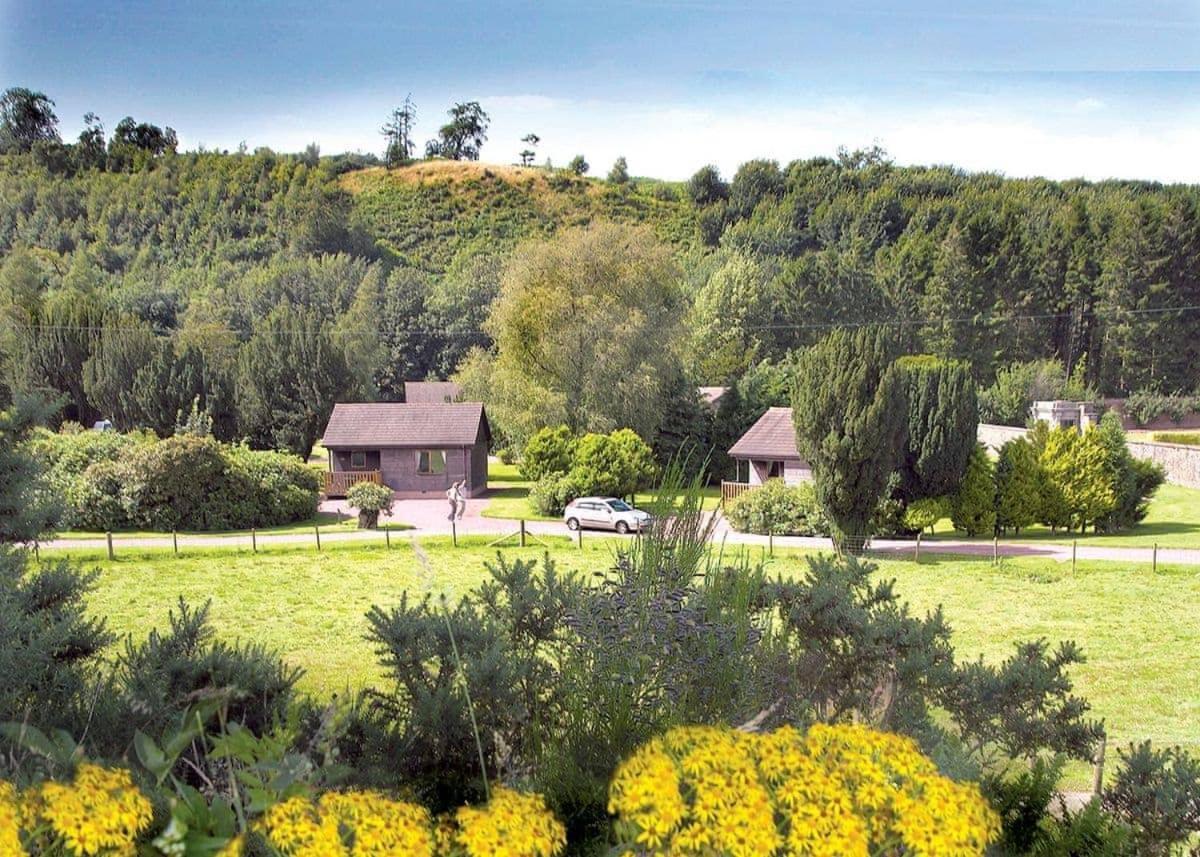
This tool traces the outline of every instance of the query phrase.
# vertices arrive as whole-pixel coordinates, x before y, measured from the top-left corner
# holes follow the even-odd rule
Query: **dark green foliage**
[[[456,104],[447,111],[450,121],[439,128],[437,139],[428,141],[426,145],[426,156],[446,158],[453,160],[479,161],[482,146],[486,141],[490,118],[477,101],[470,101]]]
[[[112,640],[102,620],[87,615],[83,600],[93,578],[64,560],[33,567],[25,544],[43,537],[55,518],[54,507],[48,503],[40,466],[24,445],[35,420],[46,415],[46,409],[34,401],[20,401],[13,409],[0,411],[0,722],[32,719],[48,725],[76,728],[84,722],[90,699],[89,689],[101,650]]]
[[[891,474],[900,461],[907,435],[907,417],[903,383],[894,362],[894,344],[885,333],[867,328],[836,331],[798,357],[796,366],[793,405],[798,451],[812,466],[818,499],[830,520],[839,546],[858,551],[871,533],[871,522]]]
[[[583,155],[575,155],[568,164],[567,169],[576,175],[581,176],[585,175],[589,171],[590,166]]]
[[[1103,809],[1099,802],[1091,801],[1078,811],[1062,810],[1060,818],[1046,822],[1041,835],[1030,853],[1036,857],[1143,857],[1143,853],[1136,848],[1131,829]]]
[[[367,693],[359,740],[347,746],[363,780],[413,787],[437,810],[480,796],[485,772],[481,772],[466,699],[469,692],[489,767],[487,776],[535,751],[556,696],[551,693],[566,612],[582,591],[573,577],[558,575],[549,559],[536,575],[536,563],[522,560],[510,564],[501,557],[488,567],[491,580],[455,606],[439,604],[428,597],[411,603],[406,593],[399,605],[387,611],[375,606],[367,616],[389,685]]]
[[[829,528],[810,482],[790,487],[778,479],[771,479],[763,486],[742,493],[724,508],[724,515],[731,525],[739,531],[763,534],[816,536],[828,534]]]
[[[999,451],[995,469],[995,495],[996,525],[1001,533],[1012,532],[1019,535],[1021,530],[1039,520],[1042,512],[1042,495],[1045,478],[1032,445],[1025,437],[1007,441]]]
[[[225,692],[227,703],[224,714],[227,722],[236,722],[260,736],[284,721],[302,671],[285,665],[276,654],[254,643],[227,643],[217,640],[208,617],[208,603],[196,610],[180,600],[177,611],[168,613],[169,628],[163,633],[153,629],[145,641],[137,644],[129,639],[118,664],[117,681],[121,709],[125,712],[122,731],[129,734],[134,728],[157,735],[174,719],[207,694]],[[115,734],[96,737],[119,752]]]
[[[49,483],[65,502],[65,523],[72,528],[104,530],[137,527],[208,530],[270,526],[306,519],[314,515],[320,483],[318,474],[296,456],[222,444],[207,436],[183,434],[159,441],[149,434],[85,431],[77,428],[59,433],[39,432],[30,443],[30,449],[49,466]]]
[[[721,179],[718,168],[712,165],[706,165],[698,170],[689,180],[686,186],[687,195],[694,205],[701,207],[729,198],[729,185]]]
[[[902,357],[898,363],[908,405],[908,441],[900,467],[901,481],[898,494],[906,500],[949,495],[958,490],[975,447],[979,419],[975,383],[966,364],[928,356]]]
[[[959,488],[953,497],[951,508],[951,517],[956,529],[963,530],[968,536],[991,535],[996,525],[996,482],[994,474],[994,466],[983,445],[976,443]]]
[[[624,185],[628,183],[630,179],[627,162],[625,156],[619,156],[614,163],[607,176],[607,180],[611,183],[617,185]]]
[[[1116,501],[1111,512],[1096,522],[1097,529],[1110,532],[1114,532],[1134,526],[1145,518],[1152,495],[1165,482],[1165,473],[1162,467],[1151,461],[1136,459],[1130,453],[1120,419],[1114,412],[1107,412],[1102,418],[1099,425],[1095,429],[1105,449],[1107,477],[1112,483]]]
[[[237,382],[238,400],[243,426],[255,443],[263,447],[288,450],[306,458],[323,430],[336,401],[358,398],[361,391],[358,379],[344,352],[336,346],[330,328],[322,324],[318,314],[281,305],[264,318],[239,354]]]
[[[564,473],[570,470],[573,462],[576,439],[566,425],[555,427],[548,427],[541,429],[532,436],[526,444],[522,453],[520,464],[520,472],[527,479],[535,481],[550,473]]]
[[[1055,799],[1063,765],[1058,759],[1050,763],[1038,757],[1030,767],[1019,769],[1015,774],[986,776],[981,783],[981,788],[992,807],[1001,816],[1001,836],[995,846],[1001,854],[1022,855],[1028,854],[1045,838],[1044,827],[1051,814],[1051,803]]]
[[[1161,416],[1165,416],[1178,424],[1191,414],[1200,411],[1200,395],[1165,395],[1155,392],[1138,390],[1128,397],[1124,406],[1124,413],[1131,417],[1137,425],[1144,426]]]
[[[1131,828],[1138,855],[1165,855],[1171,852],[1172,847],[1183,843],[1200,831],[1200,763],[1176,747],[1161,750],[1155,749],[1147,741],[1120,752],[1120,764],[1116,776],[1103,793],[1103,806]]]
[[[784,192],[785,180],[777,162],[768,160],[752,160],[740,165],[728,189],[729,213],[734,217],[749,218],[761,202],[768,199],[775,201]]]
[[[43,93],[20,87],[10,87],[0,97],[0,154],[15,152],[28,152],[40,143],[52,143],[60,140],[57,128],[58,119],[54,112],[54,102]]]

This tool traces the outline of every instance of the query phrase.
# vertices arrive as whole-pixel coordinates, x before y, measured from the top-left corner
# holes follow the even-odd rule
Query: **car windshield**
[[[608,501],[608,506],[615,511],[622,512],[630,511],[633,509],[628,504],[621,500]]]

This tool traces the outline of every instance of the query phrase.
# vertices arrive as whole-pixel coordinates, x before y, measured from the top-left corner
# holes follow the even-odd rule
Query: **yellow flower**
[[[431,817],[424,808],[371,791],[328,792],[316,802],[304,797],[291,798],[270,808],[258,825],[260,831],[277,850],[287,857],[371,857],[402,854],[414,857],[434,857],[434,837]]]
[[[905,852],[920,855],[980,855],[998,832],[999,822],[974,785],[959,784],[941,776],[911,739],[849,724],[813,726],[805,735],[788,726],[767,734],[749,734],[713,727],[679,727],[642,747],[619,766],[610,787],[609,811],[619,816],[618,834],[626,842],[660,854],[756,857],[784,854],[800,857],[864,857],[903,841]]]
[[[566,840],[565,829],[548,808],[543,797],[537,794],[523,794],[504,787],[493,788],[490,801],[484,807],[462,807],[455,814],[456,829],[452,840],[464,849],[469,857],[553,857],[565,848]]]
[[[152,816],[152,806],[134,784],[128,771],[121,769],[107,769],[91,764],[81,764],[71,783],[48,782],[41,785],[25,803],[22,810],[26,827],[43,822],[63,842],[70,853],[77,855],[134,855],[137,838],[149,826]]]
[[[21,812],[16,791],[12,785],[0,780],[0,857],[23,857],[24,853],[20,842],[19,833],[21,825]]]

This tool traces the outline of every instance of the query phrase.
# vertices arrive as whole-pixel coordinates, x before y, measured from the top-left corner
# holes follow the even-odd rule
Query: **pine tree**
[[[893,359],[893,342],[881,331],[862,328],[855,330],[837,330],[803,353],[797,361],[793,409],[799,452],[812,466],[817,498],[833,524],[834,537],[839,549],[859,551],[871,533],[871,521],[902,453],[907,435],[907,418],[903,385]]]
[[[994,530],[996,524],[994,467],[983,445],[977,443],[969,461],[958,491],[952,502],[952,520],[956,529],[962,530],[969,536],[989,534]]]
[[[1018,534],[1024,528],[1038,520],[1041,513],[1041,502],[1042,482],[1039,463],[1030,442],[1023,437],[1006,442],[1000,449],[995,473],[996,489],[996,525],[1002,533],[1011,530]]]

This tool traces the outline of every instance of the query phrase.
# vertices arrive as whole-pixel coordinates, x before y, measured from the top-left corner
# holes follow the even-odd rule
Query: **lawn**
[[[495,460],[489,460],[489,501],[481,514],[485,517],[508,519],[543,520],[559,520],[558,516],[550,517],[538,514],[528,500],[528,494],[532,483],[524,478],[515,464],[504,464]],[[703,489],[703,509],[715,510],[720,504],[720,488],[715,486]],[[648,505],[653,495],[647,492],[635,495],[635,505]]]
[[[985,560],[926,555],[919,564],[895,560],[880,561],[882,573],[897,580],[898,592],[920,613],[942,604],[961,657],[998,661],[1012,652],[1013,642],[1026,639],[1076,640],[1089,659],[1073,673],[1078,691],[1092,702],[1096,716],[1104,718],[1116,747],[1140,737],[1200,749],[1195,723],[1200,719],[1200,619],[1194,607],[1200,600],[1200,568],[1161,566],[1157,574],[1116,563],[1081,562],[1073,576],[1069,566],[1039,558],[1006,559],[996,568]],[[483,564],[497,555],[481,537],[454,549],[444,538],[422,538],[419,543],[429,560],[429,572],[420,563],[412,536],[393,540],[393,547],[332,544],[319,554],[310,547],[274,546],[257,554],[221,547],[175,559],[168,550],[125,551],[115,562],[106,562],[98,552],[72,554],[98,566],[100,575],[89,605],[94,614],[107,616],[112,630],[142,639],[151,628],[164,625],[166,614],[180,596],[198,605],[211,598],[213,623],[222,639],[253,639],[279,651],[288,662],[304,668],[303,688],[323,696],[379,678],[363,615],[372,604],[396,604],[402,592],[462,594],[484,578]],[[548,539],[555,560],[563,569],[594,570],[607,566],[618,543],[608,539],[592,539],[581,552],[564,538]],[[769,570],[790,575],[803,566],[799,552],[779,551],[769,562]],[[544,547],[506,548],[506,557],[541,557]],[[1088,773],[1080,765],[1070,771],[1073,784],[1084,785]]]
[[[1160,547],[1200,549],[1200,490],[1171,484],[1163,484],[1151,501],[1146,519],[1130,531],[1116,534],[1077,533],[1051,532],[1049,528],[1039,525],[1022,530],[1019,536],[1013,535],[1001,540],[1015,542],[1055,542],[1068,544],[1076,538],[1082,544],[1102,546],[1151,547],[1157,543]],[[938,523],[936,537],[962,539],[964,535],[955,532],[949,518]],[[992,541],[987,537],[979,541]]]

